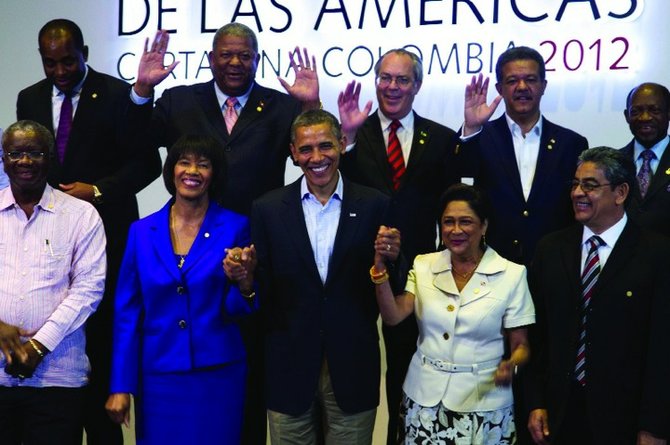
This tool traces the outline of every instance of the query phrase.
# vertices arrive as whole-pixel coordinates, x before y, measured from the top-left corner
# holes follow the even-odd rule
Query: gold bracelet
[[[40,349],[32,338],[28,341],[28,342],[39,356],[41,358],[45,357],[45,353]]]
[[[374,264],[370,269],[369,274],[370,272],[370,277],[374,279],[375,278],[380,278],[386,274],[387,274],[387,270],[382,271],[380,272],[376,270],[376,266]]]
[[[387,281],[389,280],[389,275],[386,273],[384,273],[381,277],[377,278],[375,278],[371,277],[371,281],[376,285],[382,284]]]

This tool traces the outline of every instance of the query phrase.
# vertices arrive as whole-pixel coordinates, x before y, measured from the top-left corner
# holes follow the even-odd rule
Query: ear
[[[414,87],[414,94],[416,95],[419,91],[422,85],[422,82],[420,81],[416,81]]]
[[[617,205],[623,205],[625,202],[628,195],[630,191],[630,187],[628,183],[624,183],[617,186],[615,191],[616,195],[615,201]]]
[[[501,94],[502,96],[502,86],[498,81],[495,85],[496,90],[500,96]]]
[[[83,47],[82,53],[84,61],[87,62],[88,60],[88,47],[89,46],[85,45]]]
[[[488,227],[488,219],[485,219],[482,225],[482,234],[485,235]]]
[[[297,151],[293,143],[290,143],[290,149],[292,161],[294,166],[298,166],[299,165],[297,159]]]
[[[626,122],[630,124],[630,118],[627,107],[626,109],[623,110],[623,112]]]

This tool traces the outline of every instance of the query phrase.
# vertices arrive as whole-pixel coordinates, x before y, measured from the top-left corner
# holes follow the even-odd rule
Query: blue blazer
[[[246,356],[240,333],[234,317],[250,313],[254,308],[240,293],[238,287],[228,282],[223,270],[224,248],[249,245],[249,226],[247,218],[210,202],[204,221],[181,270],[177,266],[177,260],[173,251],[169,230],[170,201],[159,211],[134,223],[131,227],[116,294],[115,306],[111,392],[136,393],[141,373],[178,372],[243,360]]]
[[[474,177],[474,183],[488,194],[493,207],[493,213],[486,236],[487,241],[502,257],[518,263],[529,265],[537,244],[544,235],[566,227],[574,223],[574,215],[570,198],[570,182],[574,177],[579,154],[588,147],[587,139],[573,131],[557,125],[544,118],[540,143],[540,150],[530,194],[527,201],[524,197],[511,134],[504,115],[497,119],[486,123],[478,136],[457,145],[455,158],[459,160],[460,177]]]

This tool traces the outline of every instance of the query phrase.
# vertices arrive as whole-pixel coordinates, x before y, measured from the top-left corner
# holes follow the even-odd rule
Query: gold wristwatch
[[[93,197],[92,202],[95,204],[101,204],[103,200],[103,196],[102,194],[96,185],[92,185],[93,191]]]

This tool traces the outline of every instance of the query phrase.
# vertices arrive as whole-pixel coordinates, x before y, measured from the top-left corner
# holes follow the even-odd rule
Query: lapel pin
[[[209,232],[205,232],[204,235],[205,238],[209,238],[210,236]]]
[[[665,172],[666,175],[670,175],[670,168],[668,168]]]
[[[427,132],[426,132],[422,130],[421,132],[420,130],[420,134],[422,137],[426,137],[428,136]]]
[[[550,141],[551,144],[553,144],[557,141],[553,138],[551,138]]]
[[[425,143],[423,139],[420,139],[419,142],[419,144],[423,145]]]
[[[349,213],[349,217],[355,217],[358,215],[355,213]]]
[[[629,290],[629,291],[626,292],[626,296],[628,297],[632,297],[633,296],[633,292]]]
[[[98,93],[94,93],[90,96],[94,99],[96,99],[98,95],[96,94]]]
[[[265,105],[263,101],[260,101],[256,109],[257,112],[261,112],[263,109]]]
[[[548,146],[547,144],[547,148],[550,150],[554,149],[553,148],[553,145],[549,144]]]
[[[454,151],[454,154],[459,154],[460,148],[460,144],[457,144]]]

